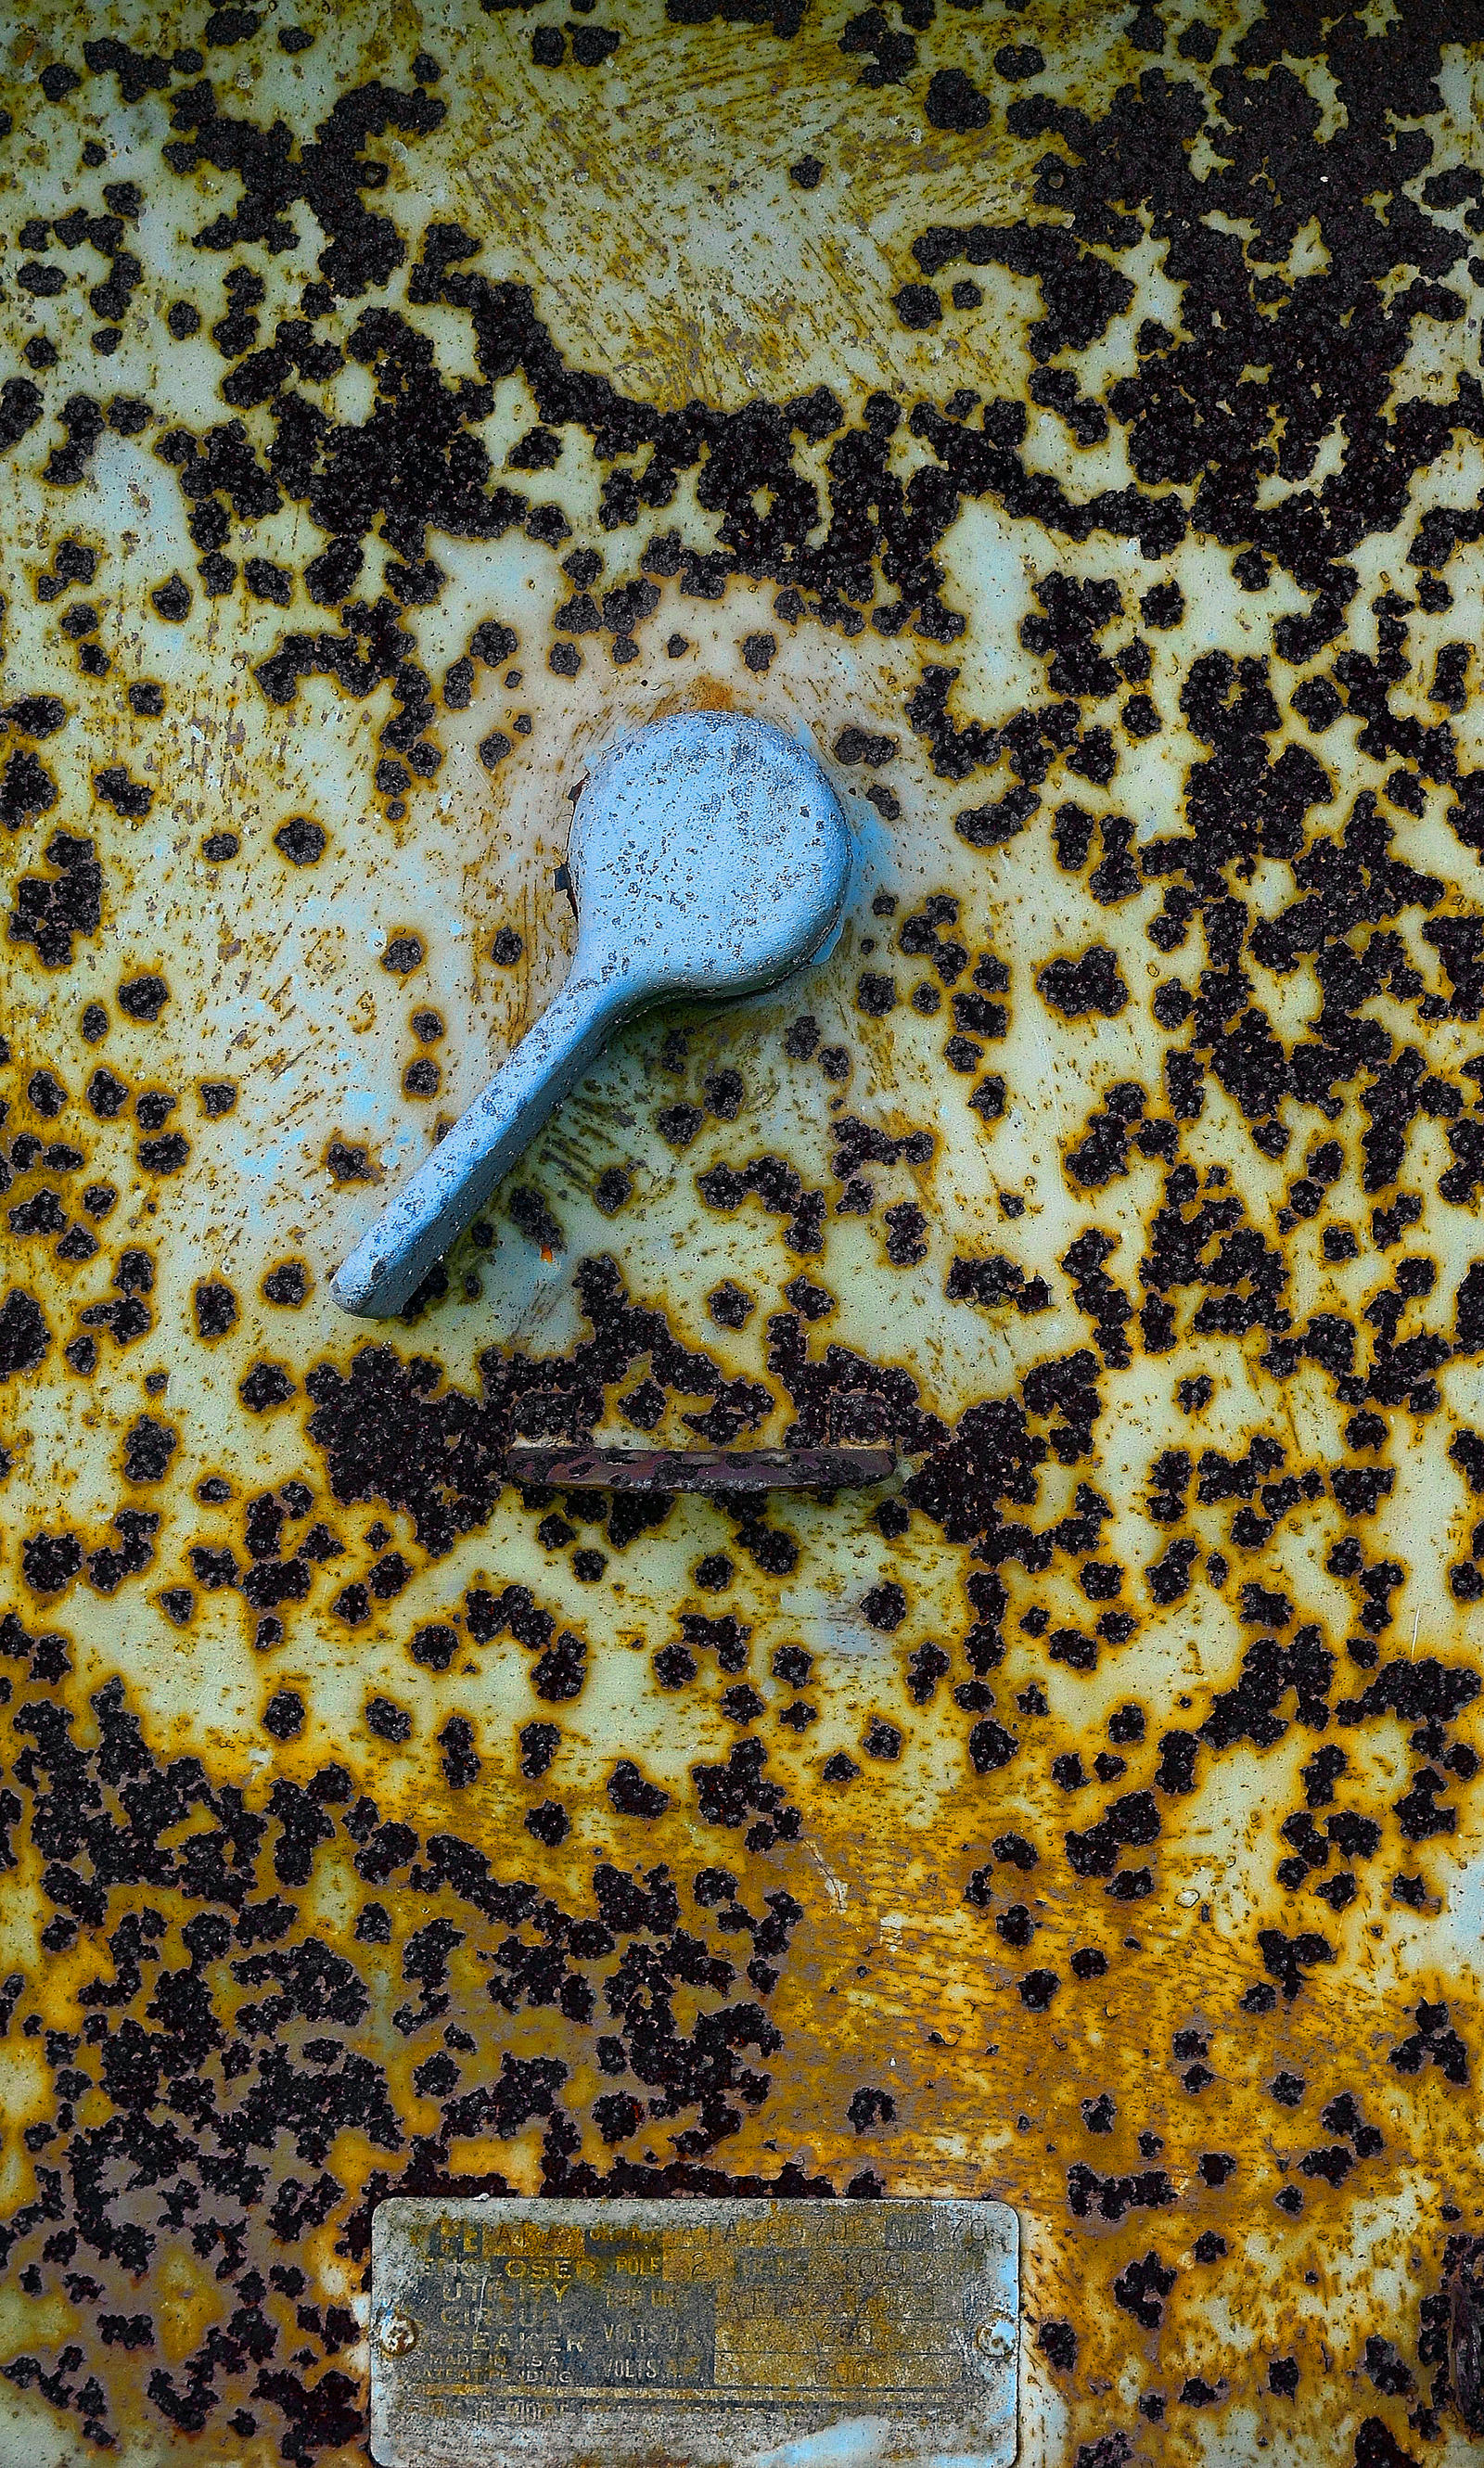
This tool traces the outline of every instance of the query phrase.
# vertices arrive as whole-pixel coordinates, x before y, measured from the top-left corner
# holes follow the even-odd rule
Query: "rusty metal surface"
[[[1479,696],[1484,24],[1465,2],[1130,7],[658,3],[176,13],[23,4],[0,34],[5,938],[4,1450],[4,2461],[352,2465],[364,2456],[371,2213],[385,2194],[993,2196],[1022,2221],[1022,2457],[1035,2465],[1463,2462],[1478,2417],[1480,1675],[1484,890]],[[882,885],[810,991],[636,1027],[607,1052],[408,1320],[369,1337],[333,1310],[327,1278],[382,1196],[471,1099],[566,971],[566,788],[621,727],[684,707],[733,707],[811,732]],[[880,1446],[915,1468],[888,1498],[542,1497],[503,1479],[509,1445]]]
[[[624,1446],[572,1451],[517,1444],[507,1451],[506,1469],[513,1481],[548,1487],[661,1494],[863,1489],[885,1483],[897,1470],[894,1452],[887,1449],[703,1450],[651,1451]]]
[[[391,2199],[375,2215],[371,2336],[373,2456],[387,2468],[431,2468],[434,2461],[608,2462],[629,2468],[662,2457],[676,2468],[719,2468],[774,2456],[785,2443],[800,2461],[962,2461],[962,2468],[1007,2468],[1016,2454],[1017,2237],[1014,2212],[984,2202],[885,2202],[851,2205],[798,2200],[413,2202]]]

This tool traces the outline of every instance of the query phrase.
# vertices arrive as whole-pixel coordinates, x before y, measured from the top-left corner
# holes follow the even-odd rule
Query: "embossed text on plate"
[[[661,2455],[677,2468],[721,2468],[819,2434],[834,2458],[844,2438],[851,2459],[908,2462],[952,2457],[967,2468],[1001,2468],[1015,2458],[1017,2319],[1017,2221],[1003,2205],[958,2201],[722,2201],[617,2202],[388,2200],[376,2211],[373,2297],[373,2455],[382,2468],[483,2460],[591,2461],[611,2468]]]

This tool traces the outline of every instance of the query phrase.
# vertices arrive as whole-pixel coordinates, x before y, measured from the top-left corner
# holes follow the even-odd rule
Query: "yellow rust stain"
[[[154,2296],[161,2351],[170,2365],[180,2365],[197,2349],[219,2308],[219,2292],[210,2274],[193,2259],[191,2253],[176,2247],[167,2254],[155,2274]]]

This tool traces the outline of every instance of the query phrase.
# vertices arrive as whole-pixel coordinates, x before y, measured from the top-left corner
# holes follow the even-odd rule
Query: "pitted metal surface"
[[[1021,2457],[1036,2465],[1462,2462],[1478,2421],[1480,1780],[1484,800],[1478,697],[1483,26],[1473,6],[874,7],[605,0],[595,9],[89,11],[35,4],[3,36],[3,841],[9,867],[0,1368],[6,1752],[4,2459],[363,2461],[370,2217],[384,2195],[993,2196],[1022,2221]],[[624,729],[696,708],[753,713],[817,743],[880,886],[810,986],[632,1027],[569,1100],[405,1319],[371,1336],[333,1308],[331,1268],[549,999],[570,965],[566,786]],[[587,1446],[893,1449],[891,1483],[819,1497],[546,1495],[505,1481],[510,1444]]]

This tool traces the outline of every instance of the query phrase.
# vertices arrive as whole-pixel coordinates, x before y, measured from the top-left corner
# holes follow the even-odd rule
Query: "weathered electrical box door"
[[[1083,9],[1049,0],[459,0],[250,9],[18,0],[0,31],[0,846],[6,861],[0,1312],[1,1931],[0,2462],[329,2468],[416,2455],[376,2296],[384,2201],[443,2222],[515,2197],[591,2203],[835,2206],[831,2251],[896,2251],[846,2206],[933,2199],[1018,2218],[1018,2318],[994,2316],[992,2363],[1027,2468],[1456,2465],[1484,2433],[1479,2001],[1484,1850],[1478,1725],[1484,1567],[1484,735],[1480,716],[1484,22],[1473,0],[1190,0]],[[822,764],[856,852],[838,942],[782,986],[625,1027],[397,1316],[353,1319],[330,1281],[562,985],[575,945],[567,831],[584,778],[626,731],[696,710],[771,721]]]

